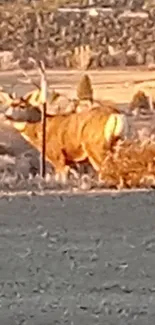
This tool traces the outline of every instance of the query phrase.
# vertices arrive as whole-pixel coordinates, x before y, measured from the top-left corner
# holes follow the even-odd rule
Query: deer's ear
[[[37,103],[39,103],[39,99],[41,98],[39,98],[41,90],[39,89],[35,90],[34,90],[30,92],[29,92],[23,96],[24,101],[28,104],[30,104],[34,106],[36,106]]]

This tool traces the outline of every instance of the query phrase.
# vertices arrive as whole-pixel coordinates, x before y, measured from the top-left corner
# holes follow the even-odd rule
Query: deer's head
[[[137,109],[143,109],[150,110],[150,105],[148,96],[146,95],[144,91],[139,90],[133,97],[129,107],[133,111]]]
[[[11,123],[8,123],[14,126],[14,127],[20,131],[22,131],[28,123],[36,123],[41,121],[41,112],[39,108],[31,105],[25,100],[22,98],[12,101],[14,102],[6,109],[5,114],[4,114],[7,121]]]

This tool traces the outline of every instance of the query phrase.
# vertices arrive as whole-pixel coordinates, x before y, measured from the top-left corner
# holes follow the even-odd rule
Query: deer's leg
[[[47,158],[54,168],[55,172],[55,178],[56,182],[60,183],[67,184],[69,173],[70,173],[75,177],[73,178],[78,179],[79,175],[77,171],[76,173],[76,170],[72,168],[67,164],[65,155],[63,150],[54,147],[56,146],[52,146],[52,150],[47,152]]]
[[[104,151],[103,146],[96,144],[91,144],[93,145],[87,144],[85,144],[85,151],[87,154],[88,159],[90,163],[94,169],[98,173],[99,173],[102,163],[104,156]]]
[[[66,166],[62,169],[64,170],[60,170],[56,171],[55,176],[55,180],[57,183],[64,184],[64,185],[67,184],[69,171],[69,166]]]
[[[68,165],[66,164],[66,160],[65,156],[61,150],[62,149],[55,148],[51,143],[51,146],[52,150],[47,150],[47,158],[50,163],[51,163],[54,168],[55,172],[55,178],[56,182],[66,184],[67,182],[69,170],[70,169]]]

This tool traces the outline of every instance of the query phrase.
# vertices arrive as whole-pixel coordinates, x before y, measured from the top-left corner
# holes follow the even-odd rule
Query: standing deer
[[[107,150],[111,150],[118,140],[124,138],[128,131],[128,124],[127,117],[116,108],[112,107],[107,109],[100,107],[96,107],[87,112],[86,111],[79,113],[73,112],[66,115],[60,114],[46,117],[46,159],[51,163],[55,170],[58,179],[65,183],[67,179],[71,163],[83,162],[87,159],[94,169],[100,177],[100,171],[104,157],[105,157]],[[36,148],[41,152],[41,135],[42,137],[41,113],[40,108],[31,106],[26,100],[21,99],[20,103],[12,105],[5,112],[6,121],[18,130],[23,137]]]

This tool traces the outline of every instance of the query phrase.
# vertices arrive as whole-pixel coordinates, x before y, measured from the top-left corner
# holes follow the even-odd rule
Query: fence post
[[[46,153],[46,122],[47,104],[47,84],[45,72],[45,66],[43,62],[43,61],[38,62],[40,63],[41,79],[41,94],[42,116],[41,120],[42,132],[42,150],[40,156],[40,176],[43,178],[45,178],[46,172],[46,159],[45,161]]]

